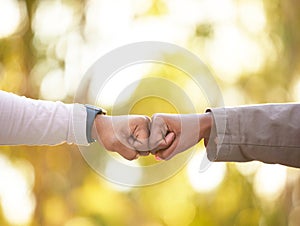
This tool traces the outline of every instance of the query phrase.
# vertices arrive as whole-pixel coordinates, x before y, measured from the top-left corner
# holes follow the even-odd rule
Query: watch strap
[[[106,114],[105,110],[102,109],[98,107],[91,105],[86,104],[85,106],[86,108],[87,113],[86,128],[86,135],[88,142],[88,143],[92,143],[96,141],[96,140],[92,138],[92,129],[95,118],[98,114]]]

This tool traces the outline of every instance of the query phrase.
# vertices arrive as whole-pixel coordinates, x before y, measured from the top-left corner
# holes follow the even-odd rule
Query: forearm
[[[247,161],[256,160],[268,163],[277,163],[291,166],[300,167],[300,116],[300,104],[278,104],[276,105],[261,105],[244,107],[212,109],[212,114],[214,118],[215,126],[212,130],[210,137],[210,141],[207,147],[208,158],[213,161]]]
[[[0,107],[1,111],[0,116],[1,127],[0,134],[0,145],[16,145],[20,144],[33,145],[51,145],[58,144],[63,142],[83,144],[87,144],[85,131],[86,121],[86,113],[84,105],[74,104],[64,104],[60,102],[53,102],[49,101],[35,100],[0,91]]]

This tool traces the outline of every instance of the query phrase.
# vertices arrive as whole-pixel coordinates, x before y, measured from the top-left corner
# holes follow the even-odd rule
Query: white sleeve
[[[82,145],[87,145],[88,143],[86,136],[86,119],[87,115],[85,107],[80,104],[65,104],[61,102],[55,102],[40,100],[36,100],[18,96],[14,94],[0,91],[0,145],[17,145],[21,144],[30,145],[53,145],[65,142],[70,143],[74,143]]]

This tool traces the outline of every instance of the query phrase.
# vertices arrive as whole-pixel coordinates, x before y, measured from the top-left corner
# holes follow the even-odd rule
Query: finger
[[[175,139],[168,148],[157,151],[155,155],[156,156],[160,159],[164,160],[168,160],[172,158],[175,154],[176,148],[178,144],[178,139]]]
[[[168,130],[167,124],[165,122],[160,116],[154,115],[152,119],[152,121],[150,129],[149,144],[149,150],[153,150],[157,148],[161,142],[166,137]]]
[[[148,138],[142,139],[138,137],[137,137],[135,138],[134,139],[134,140],[132,144],[132,147],[136,150],[142,152],[147,152],[149,151],[148,142]]]
[[[139,116],[139,118],[136,118],[138,119],[134,121],[135,125],[134,124],[135,130],[134,128],[133,134],[136,135],[137,138],[143,139],[147,139],[149,137],[150,131],[150,125],[151,121],[149,117],[145,116]]]
[[[168,133],[164,139],[161,139],[161,140],[158,144],[156,148],[152,150],[150,150],[152,154],[155,154],[158,150],[162,150],[166,149],[171,146],[171,145],[175,139],[176,137],[175,133],[173,132],[169,132],[171,133]]]
[[[135,128],[133,132],[132,137],[134,137],[134,141],[132,144],[135,150],[142,152],[146,152],[149,151],[148,144],[149,137],[150,133],[150,118],[146,116],[143,116],[139,118],[138,119],[135,123],[136,123]]]
[[[138,158],[139,157],[139,153],[136,151],[125,146],[123,145],[121,143],[116,151],[118,153],[123,157],[128,160],[133,160]]]

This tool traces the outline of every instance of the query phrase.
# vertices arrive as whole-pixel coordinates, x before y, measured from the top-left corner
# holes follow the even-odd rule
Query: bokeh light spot
[[[202,192],[209,192],[217,188],[223,180],[224,177],[226,172],[226,164],[224,163],[218,163],[216,162],[212,164],[203,172],[199,173],[201,160],[204,158],[201,156],[206,154],[204,150],[203,152],[195,154],[188,164],[188,166],[187,171],[189,180],[191,184],[195,191]]]

